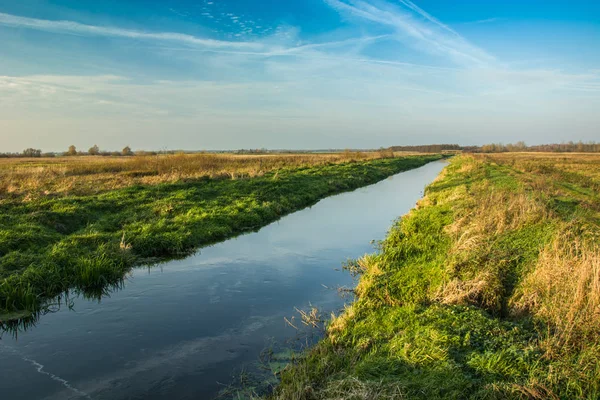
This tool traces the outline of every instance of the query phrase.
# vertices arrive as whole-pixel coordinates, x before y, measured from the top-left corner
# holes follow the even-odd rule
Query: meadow
[[[270,396],[274,399],[598,399],[600,393],[600,155],[582,154],[511,153],[507,154],[457,156],[426,191],[426,195],[409,214],[399,219],[375,253],[349,263],[347,268],[358,276],[354,302],[338,315],[332,316],[324,339],[281,372],[281,383]]]
[[[182,153],[171,155],[137,155],[132,157],[70,156],[51,158],[0,158],[0,201],[7,198],[21,198],[27,200],[44,197],[97,194],[116,189],[137,185],[152,185],[185,181],[191,181],[205,178],[218,179],[234,179],[259,177],[269,172],[284,168],[296,168],[394,157],[394,152],[383,150],[376,152],[360,152],[348,151],[341,153],[320,154],[308,153],[257,155],[215,154],[206,153],[188,154]]]
[[[421,155],[398,157],[386,152],[364,153],[347,152],[342,154],[245,156],[204,154],[118,158],[82,157],[6,160],[0,162],[0,308],[4,313],[3,320],[41,309],[50,298],[71,290],[99,298],[111,287],[120,283],[127,272],[136,265],[150,264],[176,257],[184,257],[198,248],[263,226],[288,213],[313,204],[323,197],[370,184],[402,171],[417,167],[442,157],[438,155]]]

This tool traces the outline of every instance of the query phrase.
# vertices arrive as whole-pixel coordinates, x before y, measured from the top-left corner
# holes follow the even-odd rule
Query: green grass
[[[173,257],[182,257],[201,246],[217,242],[241,233],[257,229],[291,212],[313,204],[323,197],[374,183],[396,173],[421,166],[441,157],[434,155],[369,160],[299,168],[281,169],[248,179],[204,179],[146,186],[131,186],[94,195],[43,197],[28,201],[19,198],[0,201],[0,311],[37,310],[46,300],[73,288],[93,296],[101,296],[107,287],[118,283],[132,266]]]
[[[600,397],[600,326],[598,319],[600,278],[596,197],[588,195],[582,208],[581,198],[595,182],[577,177],[578,191],[556,189],[562,184],[553,173],[547,176],[521,170],[513,163],[462,156],[454,158],[438,180],[431,185],[419,206],[393,226],[378,252],[352,264],[352,271],[360,271],[355,301],[329,323],[326,338],[282,372],[280,385],[270,397],[275,399],[520,399],[575,398],[596,399]],[[573,180],[573,174],[562,174],[564,180]]]

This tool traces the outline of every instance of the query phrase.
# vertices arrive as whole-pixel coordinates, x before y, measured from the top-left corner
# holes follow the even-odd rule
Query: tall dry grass
[[[600,247],[598,223],[598,199],[595,191],[600,155],[511,154],[510,155],[476,156],[470,159],[457,171],[462,175],[475,174],[490,162],[509,167],[506,172],[514,177],[519,186],[492,184],[489,178],[470,187],[468,199],[454,204],[455,220],[446,230],[452,241],[447,267],[449,279],[437,292],[436,299],[445,304],[474,304],[492,311],[502,311],[517,315],[530,315],[548,325],[549,331],[541,344],[549,358],[562,359],[573,354],[581,354],[580,359],[573,363],[583,369],[600,368],[591,361],[600,354]],[[530,261],[524,262],[521,248],[513,248],[512,241],[500,242],[509,235],[519,235],[535,253]],[[551,206],[556,199],[575,202],[579,210],[573,217],[563,216]],[[578,367],[571,370],[572,376],[600,376],[600,371],[588,374],[578,371]],[[546,243],[539,233],[550,226],[552,234]],[[536,226],[540,228],[530,233],[526,231]],[[536,243],[540,243],[540,249],[535,251]]]
[[[446,304],[475,304],[496,312],[500,311],[505,301],[507,276],[511,271],[511,249],[497,249],[495,242],[501,235],[540,223],[550,218],[550,213],[546,208],[537,193],[529,193],[520,190],[516,191],[506,188],[491,187],[489,183],[485,182],[472,188],[472,196],[457,208],[454,222],[446,228],[446,232],[451,238],[453,243],[449,255],[447,268],[451,279],[437,291],[437,299]]]
[[[549,323],[555,329],[553,340],[555,346],[575,346],[591,341],[596,342],[600,334],[600,244],[583,241],[566,228],[553,242],[542,250],[534,268],[525,278],[520,289],[511,301],[514,309],[520,312],[528,312]]]
[[[145,155],[130,157],[63,157],[47,159],[0,159],[0,199],[20,197],[26,200],[43,196],[57,196],[93,194],[134,185],[148,185],[206,178],[234,179],[257,176],[283,168],[297,168],[334,163],[339,163],[393,157],[395,153],[385,152],[359,152],[347,151],[342,153],[320,154],[285,154],[261,155],[205,154]]]
[[[600,154],[594,153],[506,153],[500,154],[477,155],[477,157],[486,159],[499,164],[507,165],[516,170],[527,174],[531,174],[537,177],[544,177],[547,183],[549,179],[553,179],[557,181],[562,181],[566,180],[585,187],[589,187],[596,191],[600,191]]]
[[[519,289],[510,301],[514,314],[527,313],[547,324],[547,332],[539,343],[545,359],[555,364],[556,372],[540,377],[556,387],[567,386],[572,390],[569,398],[598,398],[600,394],[600,346],[598,339],[600,335],[600,247],[598,242],[583,240],[567,228],[556,239],[543,249],[534,268],[524,279]]]
[[[498,240],[512,232],[517,234],[528,227],[559,224],[560,217],[550,206],[552,199],[577,199],[579,209],[598,210],[598,202],[594,195],[597,184],[595,177],[600,169],[600,154],[567,154],[513,153],[493,155],[477,155],[463,157],[464,163],[456,172],[466,179],[473,177],[475,182],[461,198],[462,202],[455,203],[455,221],[445,231],[451,238],[453,243],[448,259],[449,280],[438,291],[436,299],[447,304],[476,304],[492,311],[499,311],[506,306],[507,297],[512,291],[511,274],[515,274],[515,263],[519,263],[518,250],[512,248],[510,242],[499,247]],[[494,182],[492,177],[486,176],[485,165],[491,163],[509,167],[504,171],[505,176],[512,176],[513,184]],[[553,247],[554,253],[549,249],[539,255],[543,263],[550,262],[548,254],[556,254],[555,267],[566,273],[565,252]],[[590,213],[585,217],[586,223],[579,221],[580,227],[586,226],[586,236],[593,238],[589,233],[595,225],[594,214]],[[549,303],[566,305],[556,297]],[[564,232],[576,232],[577,228],[567,227]],[[530,243],[543,238],[527,238]],[[548,267],[539,270],[542,277]],[[534,301],[529,293],[527,301]],[[569,299],[569,305],[577,304]],[[534,271],[538,266],[530,267]]]
[[[468,250],[485,238],[536,223],[549,217],[549,213],[538,197],[534,193],[529,194],[522,191],[514,191],[507,189],[490,188],[487,183],[473,188],[474,193],[480,191],[481,195],[471,198],[469,202],[463,205],[459,211],[454,223],[448,227],[447,231],[454,239],[456,244],[454,248],[458,251]]]

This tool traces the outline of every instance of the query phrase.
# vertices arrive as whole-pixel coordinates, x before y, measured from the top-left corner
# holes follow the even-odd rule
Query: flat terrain
[[[135,159],[65,158],[46,160],[3,161],[4,187],[0,192],[0,311],[13,313],[25,310],[39,310],[47,299],[73,289],[98,298],[112,285],[119,285],[126,272],[136,265],[185,256],[195,249],[265,225],[288,213],[313,204],[323,197],[374,183],[396,173],[423,165],[442,157],[438,155],[398,157],[383,153],[324,155],[260,156],[175,155]]]
[[[43,197],[96,194],[116,189],[137,185],[151,185],[196,180],[204,178],[221,179],[235,179],[261,176],[269,172],[284,168],[299,168],[355,161],[362,161],[390,157],[395,154],[389,151],[375,152],[348,152],[341,153],[321,154],[281,154],[259,155],[211,154],[139,155],[131,157],[76,156],[49,158],[0,158],[0,200],[7,198],[19,198],[27,200]]]
[[[326,338],[281,374],[282,382],[271,397],[279,399],[507,399],[598,399],[600,395],[600,156],[585,154],[531,154],[465,155],[456,157],[427,191],[417,208],[394,225],[377,253],[351,263],[348,268],[359,276],[355,302],[329,323]]]

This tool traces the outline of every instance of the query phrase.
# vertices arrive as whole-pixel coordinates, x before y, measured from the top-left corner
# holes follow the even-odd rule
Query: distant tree
[[[88,152],[89,155],[98,155],[100,154],[100,150],[98,146],[96,145],[95,145],[89,149]]]
[[[481,147],[481,151],[485,153],[498,153],[502,152],[511,151],[511,145],[508,146],[508,147],[501,143],[493,143],[489,144],[486,144]]]
[[[155,151],[148,151],[140,150],[135,152],[135,155],[140,156],[156,156],[158,153]]]
[[[517,151],[525,151],[527,150],[527,146],[525,142],[523,141],[519,141],[513,146],[515,147]]]
[[[390,148],[387,149],[383,147],[380,147],[378,151],[379,156],[382,158],[390,158],[394,156],[394,151]]]
[[[525,142],[521,141],[518,142],[514,144],[508,144],[505,146],[505,150],[509,152],[519,152],[526,151],[527,149]]]
[[[422,145],[400,146],[393,146],[389,148],[393,151],[404,152],[416,152],[435,153],[439,153],[445,150],[459,150],[462,148],[456,144],[434,144],[432,145]]]
[[[68,151],[64,154],[71,156],[77,155],[77,150],[75,146],[74,145],[70,145],[72,146],[69,146]]]
[[[38,149],[28,148],[23,151],[23,156],[28,157],[41,157],[42,151]]]
[[[122,153],[123,156],[132,156],[134,154],[130,147],[129,146],[125,146],[127,147],[123,148]]]

